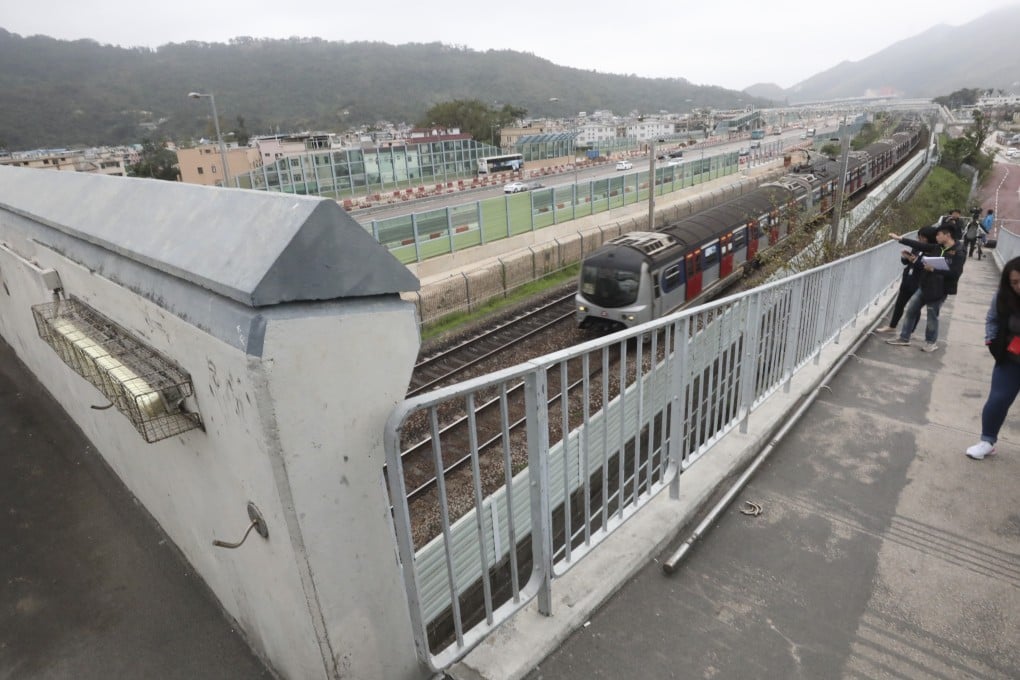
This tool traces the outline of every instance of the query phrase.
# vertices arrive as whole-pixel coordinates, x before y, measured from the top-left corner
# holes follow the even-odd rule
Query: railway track
[[[574,312],[574,291],[531,309],[503,323],[420,361],[415,365],[407,395],[411,397],[451,382],[467,370],[542,332],[572,317]]]

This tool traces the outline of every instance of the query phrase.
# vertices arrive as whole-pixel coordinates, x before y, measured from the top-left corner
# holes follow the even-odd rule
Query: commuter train
[[[799,165],[794,171],[743,195],[652,232],[631,232],[611,240],[583,260],[579,277],[575,316],[580,327],[608,330],[630,327],[661,317],[698,298],[706,290],[754,260],[756,254],[786,237],[794,213],[808,219],[831,210],[839,174],[837,161],[825,158]],[[918,144],[921,129],[896,133],[849,155],[843,192],[849,197],[870,186],[908,156]]]

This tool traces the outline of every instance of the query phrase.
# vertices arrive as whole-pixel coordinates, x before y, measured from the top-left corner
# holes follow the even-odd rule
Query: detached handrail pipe
[[[806,396],[793,414],[787,419],[727,492],[698,525],[688,538],[669,558],[662,563],[662,568],[665,574],[670,575],[677,571],[681,562],[693,547],[707,532],[711,526],[742,490],[760,467],[815,401],[823,388],[828,389],[828,383],[870,335],[869,333],[861,336],[848,352],[840,358],[837,362],[822,378],[817,386]],[[756,510],[760,511],[760,507],[756,506]]]

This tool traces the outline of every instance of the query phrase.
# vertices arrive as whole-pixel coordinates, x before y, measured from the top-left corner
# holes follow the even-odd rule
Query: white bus
[[[507,171],[518,171],[524,168],[523,155],[517,152],[516,154],[508,154],[486,157],[478,159],[478,174],[486,174]]]

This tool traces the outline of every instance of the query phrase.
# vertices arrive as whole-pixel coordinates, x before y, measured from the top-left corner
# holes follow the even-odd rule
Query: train
[[[810,156],[781,177],[740,196],[653,231],[634,231],[614,238],[582,260],[575,300],[575,319],[580,327],[608,331],[632,327],[666,315],[695,300],[713,285],[739,273],[746,263],[752,263],[758,253],[786,237],[794,214],[809,220],[832,209],[839,170],[837,160]],[[913,151],[921,139],[921,126],[914,124],[849,155],[843,194],[850,196],[859,193],[893,169]]]

